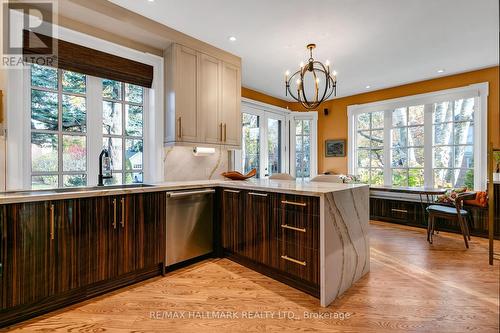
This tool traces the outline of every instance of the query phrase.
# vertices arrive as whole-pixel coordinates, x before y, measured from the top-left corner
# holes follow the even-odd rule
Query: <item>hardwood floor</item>
[[[35,332],[79,332],[239,332],[282,331],[369,332],[499,332],[499,292],[500,264],[497,260],[494,266],[488,266],[487,240],[473,237],[469,251],[465,249],[460,235],[439,232],[432,245],[427,243],[425,230],[379,222],[371,222],[371,272],[327,308],[321,308],[315,298],[243,267],[226,259],[205,261],[169,274],[165,277],[159,277],[24,323],[10,328],[14,331]],[[304,317],[304,313],[329,314],[331,318],[309,319]],[[206,318],[218,312],[228,318]],[[339,317],[348,314],[342,321]],[[175,318],[168,318],[169,313]]]

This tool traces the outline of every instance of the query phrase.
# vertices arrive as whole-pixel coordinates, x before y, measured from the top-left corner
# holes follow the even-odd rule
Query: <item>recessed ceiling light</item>
[[[227,38],[229,39],[228,40],[232,42],[236,41],[236,37],[235,36],[231,36]]]
[[[369,89],[372,87],[370,85],[365,85],[367,86],[364,88]]]
[[[438,68],[437,73],[443,73],[446,71],[443,69],[439,69]]]
[[[148,2],[154,2],[156,0],[148,0]]]

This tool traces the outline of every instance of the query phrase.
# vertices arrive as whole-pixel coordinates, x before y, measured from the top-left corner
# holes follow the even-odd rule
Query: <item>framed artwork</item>
[[[345,157],[346,155],[345,149],[346,147],[346,140],[326,140],[325,143],[325,157]]]

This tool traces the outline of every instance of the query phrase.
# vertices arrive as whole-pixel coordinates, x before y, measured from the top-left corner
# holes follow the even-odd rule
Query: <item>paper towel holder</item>
[[[211,147],[193,147],[193,155],[196,156],[207,156],[211,155],[215,153],[215,148]]]

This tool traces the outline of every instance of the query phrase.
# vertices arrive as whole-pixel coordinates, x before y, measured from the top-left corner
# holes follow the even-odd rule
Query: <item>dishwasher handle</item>
[[[184,197],[193,195],[206,194],[210,194],[215,193],[215,190],[213,189],[208,189],[206,190],[191,191],[179,192],[167,192],[167,197],[173,198]]]

